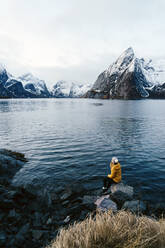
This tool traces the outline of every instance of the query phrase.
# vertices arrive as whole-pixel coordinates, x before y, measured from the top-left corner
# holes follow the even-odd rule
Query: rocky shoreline
[[[89,191],[82,186],[73,184],[66,187],[59,187],[51,192],[45,188],[35,190],[32,184],[24,187],[15,187],[12,183],[12,178],[16,173],[27,161],[23,154],[1,149],[0,152],[0,196],[1,200],[0,209],[0,247],[12,248],[23,247],[25,248],[30,246],[32,248],[45,247],[53,239],[54,239],[61,228],[76,221],[84,220],[90,213],[95,214],[97,209],[101,206],[97,202],[101,195],[101,190]],[[106,198],[108,199],[99,202],[105,209],[112,208],[111,202],[116,205],[116,210],[121,209],[128,209],[136,213],[141,213],[158,216],[162,214],[165,210],[164,206],[159,205],[157,206],[151,207],[146,203],[134,198],[133,192],[133,188],[127,185],[121,184],[116,187],[111,188],[111,192]]]

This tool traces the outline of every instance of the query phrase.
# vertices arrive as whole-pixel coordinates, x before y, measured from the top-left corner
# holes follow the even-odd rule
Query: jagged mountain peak
[[[112,74],[116,74],[116,72],[121,73],[126,69],[135,58],[135,54],[133,49],[134,48],[130,47],[124,51],[118,58],[108,69],[108,73]]]
[[[146,60],[142,58],[140,59],[136,57],[133,49],[134,48],[130,47],[124,51],[113,64],[111,64],[109,68],[100,74],[97,79],[90,91],[86,93],[85,97],[96,98],[108,98],[131,99],[137,99],[147,97],[164,97],[165,93],[158,94],[156,91],[159,85],[162,91],[165,87],[164,84],[162,84],[165,78],[164,75],[164,70],[158,66],[158,69],[153,66],[152,60]],[[151,93],[152,89],[157,82],[155,90],[156,93]]]

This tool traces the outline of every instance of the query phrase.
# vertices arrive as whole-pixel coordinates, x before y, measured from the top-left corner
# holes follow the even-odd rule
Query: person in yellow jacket
[[[118,157],[113,157],[110,164],[111,174],[108,174],[108,176],[104,178],[104,184],[103,188],[102,188],[104,192],[108,190],[108,189],[112,184],[116,184],[120,182],[122,178],[121,173],[121,167],[119,162],[117,158]]]

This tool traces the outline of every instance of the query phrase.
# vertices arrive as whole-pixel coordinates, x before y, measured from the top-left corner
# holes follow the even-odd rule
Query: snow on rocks
[[[60,80],[62,81],[58,81],[53,87],[51,91],[51,95],[54,97],[61,98],[74,98],[83,96],[91,87],[91,84],[84,84],[77,82],[72,82],[66,81]]]
[[[25,89],[30,92],[37,95],[38,96],[45,96],[49,97],[50,95],[50,94],[47,88],[45,81],[38,78],[34,76],[30,73],[28,73],[23,75],[18,78],[22,83]]]

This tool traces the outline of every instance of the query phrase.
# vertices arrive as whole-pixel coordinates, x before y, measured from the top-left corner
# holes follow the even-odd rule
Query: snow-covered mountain
[[[101,73],[96,81],[92,87],[85,95],[85,97],[94,98],[103,98],[107,99],[111,98],[124,99],[136,99],[149,97],[160,98],[160,93],[158,97],[156,88],[160,88],[163,90],[162,86],[165,81],[165,70],[161,67],[153,63],[151,60],[147,61],[142,58],[142,59],[137,58],[132,48],[130,47],[111,65],[110,65],[108,69]]]
[[[50,97],[50,94],[46,86],[45,82],[34,77],[33,76],[32,74],[27,74],[17,78],[12,75],[9,73],[7,71],[3,66],[0,66],[0,98],[27,98],[46,97]],[[31,86],[32,88],[32,89],[30,88]]]
[[[93,85],[89,84],[84,84],[72,82],[66,81],[58,81],[53,87],[51,91],[51,95],[54,97],[61,98],[74,98],[83,96],[91,87]]]
[[[80,97],[86,93],[91,87],[93,85],[89,84],[84,84],[73,82],[60,81],[55,84],[51,90],[48,90],[48,89],[44,80],[39,79],[30,73],[25,74],[17,78],[12,75],[6,71],[6,69],[2,66],[0,66],[0,98],[8,98],[6,97],[13,98],[38,98],[57,97],[57,98],[61,97],[73,98]]]
[[[24,87],[27,91],[40,97],[50,97],[50,94],[47,88],[46,84],[44,80],[41,80],[34,76],[30,73],[26,73],[28,74],[25,74],[19,77],[18,80],[20,80],[22,83]]]
[[[62,98],[66,98],[84,97],[88,98],[123,99],[157,98],[165,98],[165,59],[155,61],[142,59],[137,58],[132,48],[130,47],[112,64],[103,72],[99,76],[94,84],[85,84],[74,82],[58,81],[49,91],[44,80],[39,79],[31,74],[25,74],[17,78],[8,73],[4,67],[0,65],[0,98],[41,98],[49,97]]]

